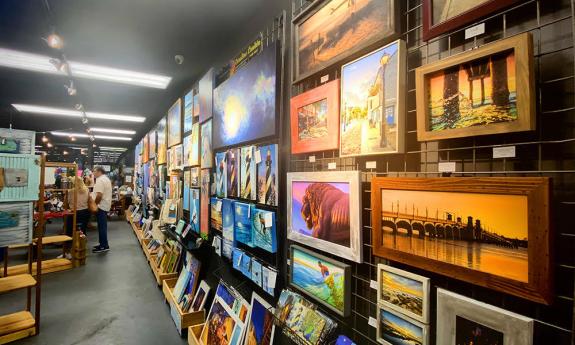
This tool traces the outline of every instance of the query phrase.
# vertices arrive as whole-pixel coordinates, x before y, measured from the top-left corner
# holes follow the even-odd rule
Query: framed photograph
[[[257,189],[256,184],[256,163],[254,158],[255,146],[245,146],[240,149],[240,197],[244,199],[256,200],[256,193]]]
[[[193,118],[194,117],[193,112],[193,110],[194,90],[192,88],[184,97],[184,105],[183,128],[183,133],[187,133],[192,130]]]
[[[535,102],[533,48],[531,33],[524,33],[428,64],[416,69],[417,136],[419,141],[423,141],[535,130]]]
[[[213,144],[214,149],[236,145],[276,135],[276,94],[277,82],[276,78],[277,62],[276,44],[272,44],[254,57],[231,77],[214,89]]]
[[[275,329],[274,318],[274,313],[275,309],[261,297],[254,292],[253,291],[247,322],[246,334],[243,345],[273,345]]]
[[[482,18],[519,2],[519,0],[459,0],[455,1],[449,0],[423,0],[423,39],[426,41],[440,35],[454,30],[465,25],[473,23]]]
[[[341,316],[346,317],[349,315],[351,307],[351,266],[346,264],[341,263],[296,245],[292,245],[290,248],[291,271],[289,277],[289,284]]]
[[[395,310],[423,323],[429,323],[429,301],[430,279],[419,275],[383,264],[378,264],[377,272],[378,278],[378,304]]]
[[[296,96],[290,99],[291,150],[292,154],[297,154],[337,149],[339,144],[339,85],[340,81],[336,79],[332,81]]]
[[[494,344],[517,345],[533,345],[533,338],[534,320],[524,316],[442,289],[437,288],[437,344]]]
[[[288,195],[287,204],[287,236],[290,240],[302,243],[326,252],[360,263],[362,262],[362,253],[361,208],[360,187],[361,177],[359,171],[323,171],[321,172],[307,172],[287,173],[287,191]]]
[[[342,66],[341,70],[340,143],[340,153],[341,157],[397,153],[404,152],[405,92],[406,71],[405,62],[405,43],[400,39]]]
[[[397,24],[394,18],[399,18],[394,0],[316,0],[300,14],[293,18],[293,41],[294,81],[299,81],[346,58],[351,56],[376,43],[397,34]]]
[[[165,116],[158,123],[156,128],[157,136],[157,164],[167,164],[166,154],[167,156],[166,129],[166,123],[167,121]]]
[[[227,159],[225,159],[227,172],[226,177],[227,188],[226,189],[228,197],[239,197],[239,166],[240,160],[239,149],[236,148],[232,149],[228,149],[225,154]]]
[[[389,345],[397,345],[412,344],[425,345],[429,344],[429,326],[412,319],[394,311],[394,310],[378,307],[377,324],[377,341],[382,344]],[[459,344],[457,343],[437,343],[440,344]]]
[[[212,121],[210,120],[201,125],[201,153],[200,151],[201,157],[200,164],[202,169],[207,168],[211,168],[213,163],[212,164],[213,159],[212,144]]]
[[[206,73],[200,80],[198,86],[198,101],[199,111],[198,109],[199,117],[199,122],[202,123],[211,118],[212,118],[213,108],[213,100],[214,78],[214,69],[210,68]]]
[[[191,305],[191,311],[198,311],[203,309],[208,295],[211,288],[210,287],[204,280],[202,280],[197,290]]]
[[[155,128],[148,133],[149,149],[149,154],[148,156],[150,160],[156,158],[157,148],[157,129]]]
[[[545,304],[551,303],[552,298],[550,250],[551,244],[549,205],[550,179],[543,177],[388,178],[374,177],[371,186],[371,196],[374,255],[452,277],[464,281]]]
[[[182,139],[182,135],[181,130],[182,130],[181,103],[181,99],[178,99],[172,106],[169,110],[167,118],[168,134],[168,147],[171,147],[175,145],[180,144]]]

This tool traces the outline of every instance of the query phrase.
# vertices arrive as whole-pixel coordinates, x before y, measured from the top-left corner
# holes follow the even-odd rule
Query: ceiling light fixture
[[[68,64],[71,70],[72,76],[93,79],[138,86],[162,89],[166,89],[170,83],[172,78],[167,76],[146,73],[107,67],[69,61]],[[47,56],[0,48],[0,66],[53,74],[65,74],[65,63],[60,60],[51,58]]]
[[[47,147],[50,148],[54,147],[53,146],[51,143],[47,143]]]
[[[64,45],[64,41],[63,40],[60,36],[55,33],[51,33],[45,40],[46,41],[48,46],[51,48],[58,50],[62,49]]]
[[[92,127],[88,129],[90,130],[90,132],[112,133],[117,134],[125,134],[132,135],[136,134],[136,131],[130,130],[124,130],[114,129],[102,128]]]
[[[64,86],[67,91],[69,95],[69,96],[73,96],[77,95],[77,90],[74,86],[74,85],[73,81],[70,81],[70,85],[69,86],[65,84]]]
[[[127,148],[117,147],[107,147],[103,146],[99,148],[104,151],[112,151],[123,152],[127,151]]]
[[[48,138],[44,135],[43,135],[41,140],[43,140],[41,141],[45,143],[48,142]]]
[[[73,117],[82,117],[84,113],[80,111],[67,109],[21,104],[12,104],[12,106],[21,112],[27,112],[46,115],[57,115]],[[133,122],[137,122],[141,123],[145,121],[146,117],[139,116],[116,114],[103,113],[91,112],[86,112],[85,114],[87,118],[111,120],[120,121]]]
[[[104,139],[115,140],[126,141],[130,141],[133,139],[129,137],[114,136],[100,135],[90,135],[83,133],[72,133],[66,132],[54,131],[49,133],[53,134],[51,135],[58,136],[65,136],[69,137],[72,136],[82,138],[90,138],[93,142],[92,138],[97,139]]]

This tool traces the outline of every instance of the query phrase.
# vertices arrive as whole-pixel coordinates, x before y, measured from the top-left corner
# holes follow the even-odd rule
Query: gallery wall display
[[[394,0],[358,0],[352,1],[330,0],[315,0],[307,9],[293,19],[294,32],[293,43],[294,60],[293,74],[295,80],[301,80],[378,42],[395,35],[397,31],[397,8]]]
[[[422,141],[535,130],[535,107],[533,45],[531,33],[525,33],[502,40],[419,67],[416,71],[417,127],[418,140]]]
[[[166,164],[167,158],[166,160],[167,149],[166,134],[167,136],[166,129],[166,125],[167,121],[165,116],[158,123],[156,128],[157,136],[157,164]]]
[[[340,81],[336,79],[296,96],[291,98],[290,103],[291,153],[296,154],[338,149],[339,145],[339,87]]]
[[[287,174],[287,238],[359,263],[362,263],[362,249],[360,184],[361,178],[359,171],[324,171],[320,172],[292,172]]]
[[[336,313],[345,317],[349,315],[351,303],[351,266],[346,264],[341,263],[296,245],[291,245],[290,250],[291,273],[289,276],[289,284]]]
[[[375,255],[410,265],[544,304],[551,303],[553,294],[552,289],[550,254],[551,238],[549,220],[549,178],[540,177],[434,178],[395,178],[373,177],[371,187],[371,196],[373,235],[373,251]]]
[[[251,60],[234,75],[214,89],[213,96],[214,113],[213,120],[213,145],[215,149],[239,144],[275,135],[276,131],[276,92],[277,49],[276,44],[271,44]]]
[[[399,345],[408,344],[429,345],[429,326],[426,325],[387,308],[377,307],[377,342],[387,345]],[[457,343],[437,343],[440,344],[459,344]]]
[[[199,112],[199,120],[201,124],[212,117],[213,109],[213,101],[214,75],[214,69],[210,68],[206,74],[201,78],[199,82],[198,93],[198,98],[197,103],[199,107],[198,114]]]
[[[181,136],[182,135],[181,130],[182,128],[181,99],[178,99],[172,106],[168,111],[167,119],[168,147],[171,147],[175,145],[180,144],[182,139]]]
[[[533,338],[534,320],[529,318],[449,291],[437,288],[437,344],[494,344],[517,345],[533,345]]]
[[[200,164],[202,169],[207,168],[211,168],[213,163],[212,140],[212,120],[209,120],[201,125],[200,138],[200,153],[201,157],[200,160]]]
[[[378,290],[378,295],[377,300],[379,304],[387,308],[393,309],[414,319],[423,323],[429,323],[429,307],[430,279],[416,274],[383,264],[378,264],[377,268]]]
[[[456,6],[452,1],[440,0],[423,0],[423,39],[427,41],[435,37],[476,21],[481,18],[519,2],[519,0],[457,0]]]
[[[398,153],[404,152],[405,92],[405,58],[405,42],[397,40],[342,66],[341,70],[340,139],[340,157]]]

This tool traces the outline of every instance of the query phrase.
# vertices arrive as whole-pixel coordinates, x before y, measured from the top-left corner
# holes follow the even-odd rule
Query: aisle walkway
[[[185,340],[179,337],[160,289],[156,285],[154,279],[145,258],[129,225],[124,221],[111,221],[109,225],[109,238],[111,251],[103,254],[89,254],[87,265],[68,271],[48,274],[43,276],[42,295],[41,331],[39,336],[23,340],[14,344],[61,345],[129,345],[133,344],[152,345],[186,344]],[[25,307],[25,291],[0,296],[0,313],[4,313],[19,310]],[[93,232],[89,234],[89,248],[97,244],[97,234]],[[58,255],[51,253],[50,257]]]

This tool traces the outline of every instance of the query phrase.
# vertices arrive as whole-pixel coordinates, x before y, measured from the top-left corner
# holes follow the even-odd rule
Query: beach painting
[[[234,204],[234,239],[238,242],[248,245],[250,247],[254,247],[253,237],[252,222],[251,220],[254,214],[255,209],[255,205],[239,202],[236,201]]]
[[[378,307],[377,341],[383,344],[390,345],[427,345],[429,342],[428,335],[429,331],[427,326],[403,316],[391,310]]]
[[[240,197],[244,199],[252,200],[256,200],[256,193],[257,189],[256,182],[256,162],[254,158],[255,146],[245,146],[240,149]]]
[[[313,299],[319,302],[340,315],[345,317],[349,314],[350,308],[351,266],[337,262],[321,255],[305,249],[301,247],[292,245],[290,248],[291,254],[291,267],[290,284],[305,293]]]
[[[259,209],[254,209],[252,217],[253,241],[254,246],[261,248],[271,253],[276,253],[277,249],[277,239],[275,221],[276,221],[275,212]]]
[[[172,106],[169,110],[167,116],[168,138],[168,147],[171,147],[175,145],[180,144],[182,139],[181,134],[181,128],[182,130],[181,121],[182,121],[181,114],[181,99],[178,99]]]
[[[275,328],[273,315],[274,309],[261,297],[254,292],[252,295],[251,305],[247,322],[247,329],[245,339],[243,345],[273,345]]]
[[[278,148],[277,144],[272,144],[270,145],[262,146],[258,147],[255,153],[257,166],[257,182],[258,202],[262,204],[273,206],[277,206],[278,200],[278,154],[277,156]]]
[[[322,2],[319,6],[311,7],[310,11],[295,19],[295,68],[294,73],[297,79],[304,78],[349,56],[378,41],[395,33],[395,12],[393,0],[331,0]]]
[[[201,149],[201,168],[211,168],[213,163],[212,140],[212,120],[202,124],[201,127],[200,145]]]
[[[222,204],[221,206],[222,201],[218,198],[212,197],[211,200],[211,205],[210,222],[211,228],[218,231],[222,231],[223,230],[222,225],[222,209],[221,211]]]
[[[166,139],[166,117],[163,117],[158,123],[156,128],[157,134],[157,164],[166,164],[166,156],[167,152]]]
[[[429,323],[429,278],[417,275],[397,268],[382,264],[378,264],[378,304],[395,310],[423,323]]]

